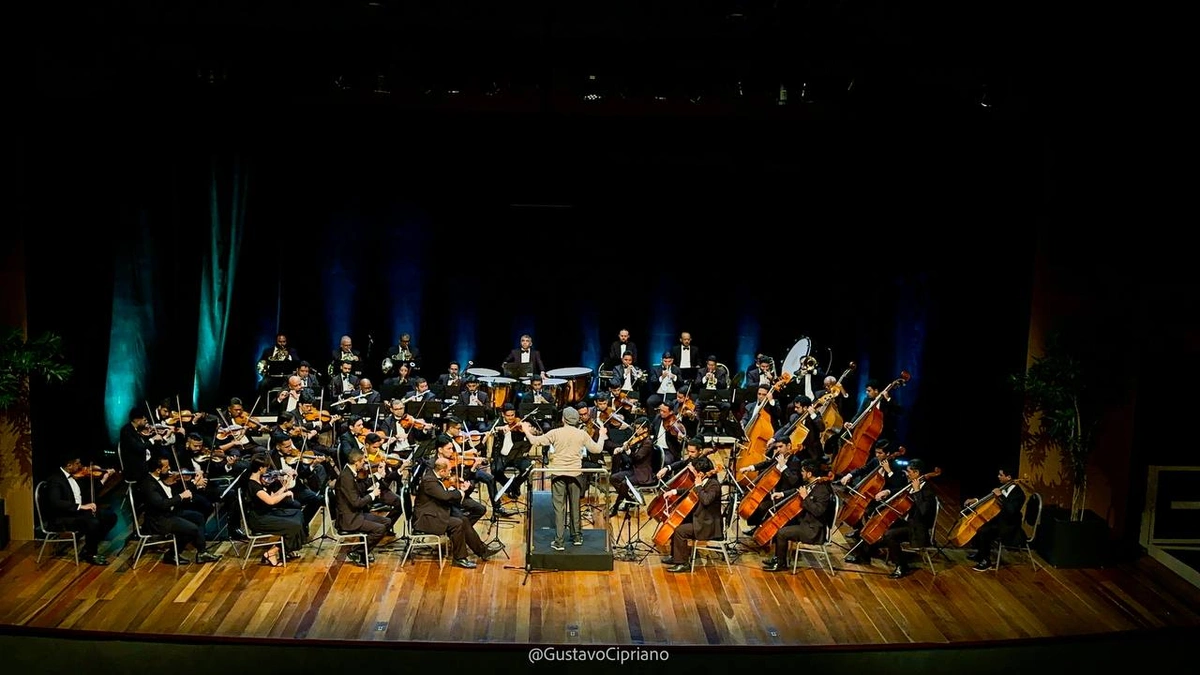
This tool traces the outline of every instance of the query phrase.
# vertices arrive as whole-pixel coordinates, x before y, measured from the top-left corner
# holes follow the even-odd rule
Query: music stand
[[[511,559],[507,553],[505,544],[500,540],[499,529],[503,525],[514,526],[512,522],[501,522],[513,520],[519,513],[503,517],[499,517],[499,511],[504,495],[519,475],[519,472],[507,480],[502,487],[498,487],[495,494],[491,496],[489,525],[487,533],[491,534],[494,528],[495,532],[492,538],[484,542],[489,549],[496,548],[496,551],[504,553],[505,557]]]
[[[523,377],[530,377],[532,374],[532,363],[506,363],[502,365],[503,376],[520,380],[519,379]]]
[[[555,421],[558,414],[557,408],[552,404],[538,404],[522,402],[519,407],[518,415],[522,418],[528,418],[540,421]]]
[[[618,506],[625,506],[622,523],[618,526],[616,536],[613,543],[614,549],[624,546],[624,550],[619,555],[614,555],[614,559],[630,562],[641,562],[656,550],[653,546],[643,541],[640,537],[640,532],[643,526],[641,515],[641,510],[646,504],[645,499],[627,477],[624,478],[630,496]],[[637,531],[633,531],[633,524],[630,514],[630,508],[637,508]],[[623,529],[625,536],[625,543],[621,544],[621,535]]]
[[[442,417],[443,407],[443,402],[436,399],[429,399],[422,401],[410,401],[405,404],[405,412],[415,418],[421,418],[427,416],[430,418],[439,419]]]
[[[488,408],[481,406],[470,406],[457,403],[451,407],[450,414],[462,421],[465,425],[469,423],[473,423],[480,424],[485,422]]]

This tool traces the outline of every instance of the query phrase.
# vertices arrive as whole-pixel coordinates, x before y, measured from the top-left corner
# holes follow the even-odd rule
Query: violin
[[[188,470],[187,469],[180,471],[168,471],[164,477],[163,482],[169,485],[172,485],[181,480],[185,482],[195,477],[198,473],[193,470]]]
[[[181,411],[171,411],[170,416],[163,422],[170,426],[176,426],[180,424],[189,424],[198,419],[204,416],[203,412],[194,413],[188,410]]]
[[[223,461],[225,458],[225,450],[219,447],[212,450],[195,455],[194,456],[194,460],[198,462],[206,462],[211,460],[216,461]]]
[[[106,470],[96,465],[92,465],[88,466],[84,466],[72,474],[72,477],[79,479],[91,477],[92,478],[98,478],[103,476],[106,472]]]
[[[679,412],[682,416],[690,418],[695,418],[696,414],[696,402],[688,396],[681,401],[679,408]]]
[[[682,440],[686,440],[687,436],[686,429],[679,417],[674,413],[670,413],[667,417],[663,418],[663,426],[673,435]]]
[[[251,417],[248,412],[244,411],[244,410],[237,415],[231,418],[232,423],[246,429],[256,429],[261,428],[262,425]]]
[[[341,420],[341,415],[336,415],[332,414],[327,410],[319,410],[314,408],[311,410],[303,414],[304,419],[310,422],[319,421],[326,424]]]
[[[627,450],[632,447],[639,445],[645,441],[649,436],[649,428],[648,424],[641,427],[638,427],[633,436],[622,444],[618,450]]]
[[[421,430],[430,428],[434,425],[422,419],[413,418],[410,414],[401,420],[401,425],[405,430],[409,430],[415,427],[416,429]]]
[[[281,482],[287,474],[282,470],[269,470],[264,472],[261,478],[262,485],[270,485]]]

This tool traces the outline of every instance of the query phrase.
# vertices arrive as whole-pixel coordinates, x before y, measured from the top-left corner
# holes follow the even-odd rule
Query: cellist
[[[662,563],[670,566],[667,571],[675,573],[689,571],[690,541],[704,541],[721,538],[723,528],[721,512],[721,490],[720,481],[715,474],[711,459],[705,455],[692,461],[690,469],[705,477],[703,481],[692,488],[697,494],[698,504],[675,530],[671,537],[671,555],[660,559]],[[676,496],[676,490],[671,490],[664,494],[670,497]],[[689,442],[689,449],[695,447]]]
[[[785,492],[785,498],[795,492],[799,492],[799,497],[802,501],[802,510],[786,525],[779,529],[774,538],[775,550],[774,555],[763,562],[763,571],[779,571],[786,568],[787,551],[789,542],[794,541],[809,544],[816,544],[823,540],[826,535],[827,528],[831,526],[833,493],[828,481],[817,481],[818,476],[823,474],[821,464],[813,460],[803,460],[800,465],[800,474],[803,484],[800,488]]]
[[[976,571],[986,571],[991,569],[990,555],[992,546],[999,538],[1007,542],[1009,537],[1020,531],[1022,510],[1027,496],[1015,480],[1016,473],[1008,467],[998,469],[998,476],[1001,485],[991,491],[1002,507],[999,515],[985,523],[977,530],[971,544],[977,549],[975,554],[967,557],[978,564],[972,569]],[[964,507],[971,507],[980,500],[972,498],[964,501]]]
[[[743,532],[746,536],[752,536],[756,527],[763,522],[773,504],[784,498],[802,484],[801,469],[802,459],[794,454],[789,442],[787,439],[773,442],[768,452],[768,459],[741,469],[739,473],[758,472],[761,478],[763,472],[773,464],[777,464],[782,474],[771,493],[771,500],[764,499],[757,508],[746,520],[750,528]]]
[[[865,464],[857,469],[848,472],[839,477],[839,484],[846,486],[857,485],[862,479],[877,471],[885,475],[884,486],[873,496],[862,517],[855,525],[855,530],[848,535],[848,539],[857,539],[862,528],[883,502],[896,491],[902,488],[906,482],[905,473],[892,466],[892,462],[888,458],[887,450],[889,443],[884,439],[880,439],[874,446],[873,457]]]
[[[928,545],[929,532],[937,515],[936,504],[936,496],[932,489],[924,489],[925,482],[922,478],[924,466],[921,460],[915,459],[910,461],[905,470],[905,477],[910,485],[909,493],[913,501],[913,507],[904,517],[898,518],[874,545],[867,544],[861,540],[845,557],[845,563],[869,565],[873,555],[880,548],[887,547],[889,559],[895,566],[889,577],[897,579],[909,573],[909,569],[904,562],[902,544],[908,542],[917,547]]]
[[[689,438],[686,443],[684,456],[678,461],[664,466],[657,472],[656,477],[661,481],[669,475],[674,475],[685,469],[689,465],[695,466],[695,460],[700,457],[700,445],[703,440],[696,438]]]
[[[884,391],[877,380],[870,380],[865,387],[866,396],[853,419],[857,419],[882,393],[883,400],[879,402],[878,409],[884,414],[882,431],[881,429],[878,440],[889,439],[895,427],[894,418],[897,411],[896,405],[892,400],[890,392]],[[849,438],[852,427],[852,423],[848,421],[843,423],[846,430],[845,438]]]
[[[813,401],[807,395],[801,394],[793,398],[792,405],[794,411],[790,417],[788,424],[782,426],[776,434],[774,440],[784,440],[791,437],[797,425],[804,425],[808,430],[801,448],[796,448],[797,454],[802,454],[805,459],[824,460],[824,454],[821,441],[821,434],[824,430],[824,421],[812,407]]]

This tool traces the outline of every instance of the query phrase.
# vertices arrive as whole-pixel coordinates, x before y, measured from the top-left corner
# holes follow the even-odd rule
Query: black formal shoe
[[[501,518],[514,517],[518,515],[518,512],[510,510],[503,507],[499,507],[496,512],[496,515]]]
[[[607,514],[608,519],[615,518],[618,512],[618,504],[614,504],[609,510]]]
[[[976,571],[988,571],[992,568],[992,564],[986,559],[979,561],[972,569]]]
[[[676,560],[674,560],[671,556],[661,557],[661,564],[669,566],[673,566],[685,564],[681,562]]]
[[[908,569],[903,566],[897,566],[889,575],[890,578],[897,579],[901,578],[907,574],[908,574]]]
[[[685,564],[677,564],[673,566],[668,568],[667,571],[673,573],[677,573],[686,572],[690,571],[690,567]]]
[[[848,541],[856,541],[860,539],[860,535],[857,531],[852,531],[845,536]]]
[[[286,556],[286,560],[297,560],[302,558],[302,554],[298,551],[289,551]]]
[[[104,566],[108,565],[108,560],[102,555],[96,554],[89,556],[83,556],[83,560],[93,565],[100,566]]]
[[[773,563],[769,564],[764,564],[763,570],[773,572],[784,570],[784,566],[776,559]]]
[[[851,564],[866,565],[871,565],[871,558],[851,553],[845,556],[844,562]]]
[[[220,560],[222,556],[214,554],[207,552],[199,554],[196,558],[196,562],[201,564],[204,563],[211,563],[216,562]]]
[[[459,559],[455,559],[452,563],[454,566],[466,569],[474,569],[478,566],[476,564],[465,558],[461,558]]]
[[[771,557],[762,561],[762,566],[767,567],[778,565],[780,562],[778,558],[774,556]]]
[[[230,537],[231,539],[241,541],[248,541],[249,538],[244,531],[239,528],[234,528],[231,532]]]
[[[163,557],[163,563],[178,566],[185,566],[189,564],[189,561],[183,558],[178,558],[172,555],[168,555]]]
[[[756,530],[756,528],[750,528],[743,531],[743,535],[746,536],[753,536]]]

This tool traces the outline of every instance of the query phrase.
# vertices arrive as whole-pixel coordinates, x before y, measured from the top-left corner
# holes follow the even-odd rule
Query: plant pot
[[[1040,556],[1049,564],[1058,568],[1078,568],[1101,567],[1107,561],[1109,545],[1109,529],[1107,521],[1091,510],[1084,510],[1082,520],[1071,522],[1069,510],[1059,507],[1047,506],[1044,510],[1035,545]]]

